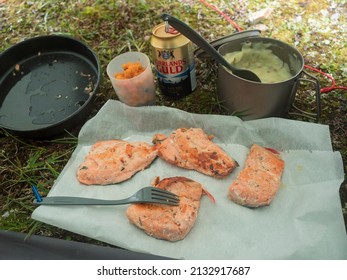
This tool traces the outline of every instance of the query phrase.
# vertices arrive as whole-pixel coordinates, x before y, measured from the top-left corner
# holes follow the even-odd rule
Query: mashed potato
[[[253,44],[249,42],[243,45],[242,50],[226,54],[224,57],[228,62],[237,68],[249,70],[255,73],[260,79],[262,83],[275,83],[284,81],[289,79],[293,76],[290,72],[289,66],[277,56],[273,54],[272,50],[268,49],[269,44],[259,43],[253,43]]]

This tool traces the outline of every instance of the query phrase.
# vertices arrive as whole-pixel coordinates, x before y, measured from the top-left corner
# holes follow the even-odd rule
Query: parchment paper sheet
[[[139,189],[150,184],[151,180],[155,177],[185,176],[201,183],[212,193],[216,200],[216,204],[211,203],[207,196],[203,197],[195,226],[184,240],[173,243],[152,238],[128,222],[124,212],[128,206],[40,206],[32,213],[32,218],[64,229],[131,250],[174,258],[193,259],[347,259],[347,242],[338,190],[343,180],[343,166],[340,154],[332,151],[328,126],[275,118],[244,122],[237,118],[229,116],[192,114],[172,108],[155,106],[134,108],[112,100],[106,103],[96,116],[85,124],[79,135],[79,143],[71,158],[55,183],[48,196],[66,195],[107,199],[116,199],[129,196]],[[201,127],[209,134],[215,135],[213,141],[221,146],[230,155],[239,162],[240,166],[227,179],[215,179],[194,171],[185,170],[168,164],[159,158],[154,161],[150,168],[138,173],[128,181],[116,185],[100,186],[84,186],[76,180],[76,171],[92,144],[99,140],[112,139],[138,140],[150,142],[155,133],[168,133],[180,127]],[[251,209],[237,205],[227,199],[228,187],[242,168],[249,148],[254,143],[280,150],[286,165],[280,190],[270,206],[255,209]]]

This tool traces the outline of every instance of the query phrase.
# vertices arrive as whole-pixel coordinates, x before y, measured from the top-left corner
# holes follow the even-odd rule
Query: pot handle
[[[293,102],[292,106],[297,112],[289,112],[289,115],[295,115],[302,116],[315,120],[318,124],[320,117],[321,111],[320,92],[320,86],[319,81],[317,78],[303,70],[302,72],[306,75],[310,77],[312,79],[303,78],[299,78],[297,82],[299,83],[302,82],[309,82],[313,84],[314,86],[315,92],[316,112],[316,113],[307,112],[297,107]]]

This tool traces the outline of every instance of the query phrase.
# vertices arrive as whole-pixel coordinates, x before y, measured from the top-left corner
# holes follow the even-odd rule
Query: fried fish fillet
[[[167,190],[179,196],[180,202],[178,206],[173,206],[147,203],[141,204],[134,204],[128,207],[126,214],[130,222],[146,232],[149,235],[156,238],[171,241],[183,240],[193,227],[197,217],[202,194],[207,194],[213,200],[212,196],[206,191],[200,183],[184,177],[170,177],[156,182],[153,186]]]
[[[256,144],[254,144],[251,148],[246,160],[244,169],[241,170],[235,181],[230,186],[228,192],[228,198],[238,204],[250,207],[256,207],[269,205],[275,196],[281,184],[281,177],[286,163],[281,159],[276,151],[264,148]]]
[[[216,178],[223,178],[230,174],[239,164],[229,156],[226,153],[221,147],[211,141],[214,136],[209,136],[200,128],[192,128],[188,129],[184,128],[179,128],[168,136],[161,134],[157,134],[152,138],[158,150],[158,156],[168,162],[174,165],[187,169],[191,169]]]
[[[79,167],[77,173],[77,178],[79,182],[88,185],[96,184],[97,185],[104,185],[118,183],[126,180],[132,177],[136,173],[144,169],[150,165],[157,156],[157,149],[153,146],[144,142],[134,142],[130,143],[126,141],[118,140],[109,140],[105,141],[99,141],[92,146],[83,163]]]

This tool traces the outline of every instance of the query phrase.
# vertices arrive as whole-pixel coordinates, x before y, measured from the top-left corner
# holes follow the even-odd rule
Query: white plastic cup
[[[143,53],[137,52],[128,52],[120,55],[116,57],[110,61],[107,67],[107,73],[119,100],[124,103],[130,106],[138,106],[155,105],[156,93],[153,74],[148,56]],[[139,75],[129,79],[116,79],[115,76],[116,73],[120,73],[124,71],[122,65],[130,62],[140,62],[145,71],[140,74]]]

